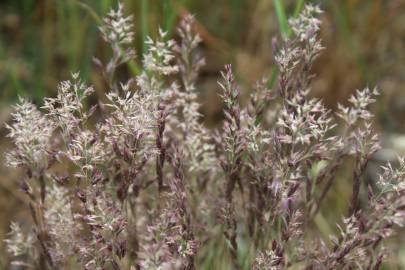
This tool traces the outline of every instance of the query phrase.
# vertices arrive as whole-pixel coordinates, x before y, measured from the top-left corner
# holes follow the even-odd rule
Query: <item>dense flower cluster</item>
[[[20,98],[20,102],[15,108],[16,112],[12,114],[14,122],[12,126],[7,125],[9,132],[8,136],[12,139],[15,146],[15,149],[7,154],[6,159],[9,166],[13,167],[24,166],[36,170],[46,167],[46,157],[50,149],[51,145],[50,141],[54,127],[44,115],[37,109],[35,105],[25,99]]]
[[[349,98],[348,107],[339,104],[336,116],[322,104],[321,100],[310,97],[311,67],[323,48],[318,37],[321,22],[316,16],[322,12],[315,6],[306,6],[300,16],[289,21],[294,36],[281,41],[275,60],[280,75],[273,89],[268,89],[266,78],[255,85],[246,106],[241,99],[241,93],[231,65],[226,66],[219,84],[219,94],[223,101],[223,122],[216,131],[205,127],[199,108],[196,80],[204,61],[198,51],[201,38],[193,32],[193,17],[188,15],[183,18],[178,29],[179,42],[167,39],[167,33],[159,30],[157,40],[146,39],[148,50],[142,59],[143,69],[137,77],[124,82],[116,81],[117,66],[134,59],[132,18],[123,16],[123,6],[119,5],[118,9],[110,11],[100,27],[103,38],[112,47],[112,58],[105,66],[99,59],[95,61],[109,89],[101,106],[88,109],[85,100],[95,91],[80,79],[80,73],[72,74],[73,79],[60,83],[56,98],[46,98],[41,109],[22,98],[13,113],[13,123],[6,127],[15,146],[7,155],[7,164],[12,167],[22,167],[26,174],[19,184],[27,199],[34,227],[26,231],[14,222],[6,245],[17,264],[36,269],[128,269],[132,270],[145,269],[223,269],[230,266],[235,269],[379,269],[387,253],[383,245],[384,240],[405,224],[405,160],[400,157],[397,168],[390,164],[383,166],[378,181],[366,183],[367,196],[363,196],[364,174],[369,160],[379,148],[378,137],[372,131],[370,107],[379,91],[366,88]],[[351,196],[348,200],[349,209],[339,224],[336,236],[332,232],[329,239],[316,236],[312,223],[322,211],[322,206],[346,160],[351,160]]]
[[[123,4],[119,3],[117,10],[111,10],[108,14],[103,20],[103,25],[99,27],[102,34],[103,39],[107,42],[111,44],[117,45],[121,44],[124,45],[131,44],[134,38],[133,25],[133,16],[124,17]]]

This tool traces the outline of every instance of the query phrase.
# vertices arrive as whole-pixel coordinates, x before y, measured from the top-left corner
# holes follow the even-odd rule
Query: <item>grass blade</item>
[[[148,0],[141,0],[141,12],[140,16],[141,20],[141,28],[142,34],[141,32],[142,46],[142,51],[144,55],[147,51],[147,46],[145,43],[147,37],[149,33],[148,21],[148,17],[149,7]]]
[[[295,17],[297,17],[300,13],[304,6],[305,0],[298,0],[298,1],[295,7],[293,15]]]
[[[273,5],[274,3],[275,10],[280,28],[281,33],[285,39],[286,38],[290,35],[290,30],[288,25],[288,21],[284,6],[282,0],[273,0]]]

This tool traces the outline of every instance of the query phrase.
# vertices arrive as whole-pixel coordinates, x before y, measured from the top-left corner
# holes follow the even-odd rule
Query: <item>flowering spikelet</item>
[[[25,166],[28,168],[40,168],[46,166],[48,153],[50,149],[50,139],[55,126],[47,120],[44,115],[37,109],[35,105],[23,98],[19,99],[20,104],[15,106],[15,111],[12,115],[14,122],[12,125],[5,125],[10,132],[7,136],[11,138],[16,148],[6,155],[6,161],[8,165],[12,167]]]
[[[405,190],[405,183],[402,181],[405,177],[405,158],[403,157],[399,157],[398,159],[399,167],[397,168],[393,168],[391,164],[392,163],[389,163],[385,166],[382,167],[383,171],[379,176],[378,183],[380,186],[381,190],[383,193],[388,192],[401,192]]]
[[[25,234],[22,230],[19,224],[12,222],[10,226],[11,231],[8,233],[9,237],[4,241],[7,245],[7,249],[9,253],[16,257],[22,255],[27,255],[33,247],[34,242],[34,237],[30,234]]]
[[[349,99],[349,101],[352,105],[352,107],[345,107],[338,103],[339,112],[336,114],[345,121],[348,126],[354,125],[357,121],[362,120],[366,121],[370,120],[373,116],[368,110],[367,107],[371,104],[375,102],[374,96],[378,96],[379,94],[378,90],[375,87],[372,91],[368,87],[361,91],[359,90],[356,91],[356,95],[352,95]]]
[[[71,203],[70,202],[69,194],[65,188],[53,185],[48,192],[48,195],[46,199],[46,208],[44,216],[46,222],[45,226],[52,240],[52,245],[51,254],[53,261],[58,264],[66,263],[74,253],[75,239],[77,236],[78,225],[74,222]]]
[[[311,39],[316,37],[317,33],[320,29],[321,22],[316,16],[322,13],[322,10],[318,6],[307,4],[301,13],[298,18],[290,19],[289,23],[296,37],[297,37],[302,41],[308,41],[312,42]]]
[[[62,129],[62,133],[66,138],[72,134],[77,129],[79,125],[91,115],[92,111],[88,112],[85,112],[83,102],[85,98],[95,91],[92,87],[87,85],[79,79],[80,73],[73,73],[71,80],[61,82],[58,86],[57,98],[45,98],[42,108],[47,111],[47,115],[54,125],[59,127]]]
[[[99,269],[109,265],[118,266],[118,260],[125,256],[126,252],[126,239],[125,241],[126,220],[122,215],[121,210],[117,208],[110,195],[105,193],[101,193],[96,195],[89,192],[80,194],[83,202],[85,214],[76,214],[76,219],[81,221],[89,227],[90,234],[85,237],[78,238],[75,243],[75,249],[78,253],[77,260],[83,265],[84,269]]]
[[[194,84],[197,77],[200,69],[205,63],[204,58],[200,56],[196,50],[201,42],[202,41],[199,35],[193,32],[194,17],[188,13],[180,23],[180,27],[178,27],[177,31],[181,39],[181,44],[176,49],[180,56],[178,59],[178,65],[182,78],[186,92],[194,91],[195,86]]]
[[[213,165],[215,161],[214,151],[214,147],[209,141],[211,137],[208,130],[201,123],[202,116],[199,112],[200,105],[197,101],[198,96],[195,87],[195,81],[201,67],[205,64],[205,60],[198,54],[197,50],[201,40],[198,34],[195,34],[192,30],[194,19],[193,15],[186,15],[184,19],[180,22],[180,26],[178,29],[179,36],[181,37],[181,44],[175,49],[179,55],[177,59],[180,74],[184,89],[184,91],[173,91],[174,106],[181,109],[181,114],[183,118],[170,118],[171,125],[181,128],[183,137],[186,142],[185,153],[187,156],[186,160],[189,170],[195,172],[200,172],[213,171],[215,167]]]
[[[81,177],[85,177],[85,174],[92,172],[96,165],[102,163],[105,158],[106,154],[103,147],[93,133],[88,130],[83,130],[74,137],[71,141],[68,146],[68,150],[65,155],[74,163],[79,167],[81,172],[75,175]]]
[[[111,89],[116,89],[114,81],[114,76],[116,71],[119,66],[135,58],[136,54],[134,49],[132,47],[134,36],[133,28],[134,28],[132,15],[124,18],[124,6],[119,1],[117,10],[111,9],[104,19],[102,24],[99,28],[103,38],[111,47],[113,54],[109,62],[105,66],[100,59],[94,57],[93,61],[102,72],[103,76],[108,83]]]
[[[288,104],[288,107],[284,107],[281,112],[281,116],[278,120],[277,125],[285,129],[285,135],[278,137],[281,143],[291,144],[295,145],[300,144],[305,144],[309,145],[314,142],[323,140],[327,133],[334,126],[330,124],[332,120],[330,117],[330,113],[322,104],[319,100],[313,99],[308,100],[304,97],[308,94],[305,92],[298,92]],[[324,149],[320,149],[320,153],[324,152]]]
[[[104,105],[112,109],[110,115],[100,127],[100,129],[105,136],[105,140],[108,144],[107,149],[114,151],[114,145],[123,146],[125,143],[131,152],[144,149],[146,151],[140,151],[146,155],[148,150],[153,150],[147,154],[152,154],[154,150],[146,147],[147,145],[151,146],[153,144],[154,136],[154,131],[156,127],[156,117],[157,119],[156,106],[157,94],[152,92],[134,92],[130,90],[128,85],[123,85],[122,90],[123,94],[121,95],[115,92],[107,93],[107,98],[110,102]]]
[[[179,69],[178,66],[173,63],[175,57],[173,52],[175,41],[173,40],[167,40],[167,32],[165,32],[161,29],[159,29],[159,35],[156,41],[152,40],[149,36],[145,42],[148,47],[148,53],[144,56],[143,63],[145,70],[151,72],[162,75],[169,75],[175,73],[177,73]]]
[[[283,268],[280,265],[280,260],[281,258],[277,255],[276,255],[274,251],[270,250],[270,251],[263,252],[259,254],[256,258],[253,266],[253,270],[278,270]]]
[[[111,9],[107,15],[107,16],[103,18],[103,25],[99,27],[102,34],[103,39],[107,42],[115,46],[124,45],[128,45],[132,43],[134,39],[133,24],[133,16],[124,17],[124,7],[122,3],[118,3],[118,8],[115,10]]]

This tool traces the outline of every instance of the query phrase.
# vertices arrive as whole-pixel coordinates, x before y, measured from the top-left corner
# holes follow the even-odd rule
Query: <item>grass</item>
[[[38,103],[53,90],[57,81],[50,81],[50,78],[66,79],[68,72],[79,70],[85,78],[90,79],[92,72],[91,55],[100,52],[98,35],[96,25],[100,20],[100,15],[105,13],[111,6],[116,4],[116,0],[74,0],[60,1],[56,0],[38,1],[31,0],[15,1],[10,0],[0,6],[5,6],[21,18],[19,32],[20,40],[9,43],[5,37],[0,40],[0,59],[4,64],[6,81],[0,83],[2,87],[0,98],[6,97],[9,103],[13,102],[18,95],[30,96]],[[153,35],[157,24],[161,25],[164,30],[171,32],[176,22],[179,8],[183,7],[196,14],[197,18],[207,22],[207,27],[216,37],[221,38],[225,37],[232,47],[241,46],[239,39],[241,33],[234,29],[241,29],[248,20],[240,16],[244,1],[240,0],[227,1],[227,14],[231,19],[229,24],[221,23],[223,14],[216,10],[211,11],[204,3],[190,0],[163,0],[161,7],[152,0],[140,0],[136,1],[122,0],[135,15],[138,51],[143,52],[147,50],[143,41],[147,35]],[[346,1],[325,0],[322,4],[333,19],[338,31],[337,41],[344,43],[348,50],[349,57],[354,58],[363,78],[373,84],[375,80],[361,51],[360,45],[356,43],[356,32],[352,29],[349,17],[350,10],[345,5]],[[274,11],[277,19],[281,35],[287,38],[292,33],[288,26],[287,17],[291,14],[297,16],[305,3],[310,1],[296,0],[294,6],[287,6],[283,0],[273,0]],[[132,75],[139,74],[140,56],[136,62],[130,62],[128,66]],[[278,70],[273,68],[268,86],[273,87],[278,75]],[[319,226],[323,226],[322,217],[318,217]],[[108,50],[103,49],[101,55],[105,54]],[[41,3],[41,10],[38,10],[38,3]],[[381,103],[381,111],[385,110]],[[209,254],[215,257],[219,254]],[[29,74],[28,78],[23,74]]]

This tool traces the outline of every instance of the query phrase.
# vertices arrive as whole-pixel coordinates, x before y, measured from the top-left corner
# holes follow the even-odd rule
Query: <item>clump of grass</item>
[[[372,154],[379,150],[378,137],[372,132],[371,123],[373,117],[368,109],[378,95],[378,90],[363,89],[349,99],[350,107],[340,106],[336,117],[317,99],[309,98],[312,77],[311,67],[323,48],[318,36],[321,23],[317,16],[322,11],[316,6],[307,5],[300,15],[290,20],[291,37],[285,36],[277,46],[276,63],[280,74],[274,89],[269,89],[267,80],[258,82],[246,107],[240,101],[241,90],[234,78],[232,67],[227,65],[218,85],[224,105],[224,119],[221,127],[214,132],[203,125],[197,100],[197,78],[204,61],[197,48],[201,40],[193,31],[193,16],[186,16],[178,28],[179,42],[169,39],[166,32],[160,30],[157,40],[146,39],[147,49],[142,58],[143,66],[138,75],[125,82],[117,81],[117,67],[134,59],[135,54],[130,45],[133,40],[133,19],[125,16],[123,6],[119,5],[117,10],[111,10],[100,27],[103,38],[110,45],[113,52],[111,60],[105,63],[95,59],[110,89],[102,106],[86,109],[82,102],[95,91],[80,79],[80,73],[73,73],[71,79],[60,84],[56,98],[45,98],[44,106],[39,109],[26,99],[21,99],[13,116],[14,122],[7,127],[15,148],[7,154],[8,166],[22,168],[26,173],[20,183],[21,191],[26,194],[33,222],[32,230],[25,231],[13,222],[7,249],[16,257],[13,263],[36,269],[201,269],[208,263],[213,266],[210,256],[205,256],[214,243],[225,242],[227,248],[217,247],[222,264],[237,269],[352,269],[356,268],[379,269],[385,256],[384,240],[396,232],[404,223],[405,161],[400,157],[398,169],[389,164],[383,167],[378,182],[367,187],[368,196],[364,199],[361,192],[363,173]],[[354,158],[352,180],[352,194],[346,216],[338,226],[340,234],[330,236],[330,241],[313,235],[311,225],[345,160]],[[241,250],[250,250],[249,255],[241,255]],[[90,119],[97,123],[91,126]]]

